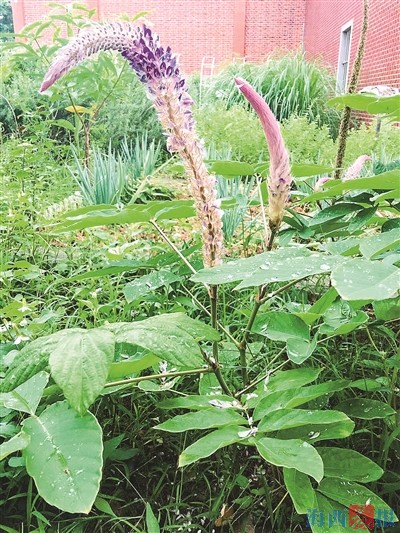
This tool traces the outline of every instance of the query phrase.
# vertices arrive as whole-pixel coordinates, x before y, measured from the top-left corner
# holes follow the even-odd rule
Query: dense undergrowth
[[[231,65],[200,92],[196,78],[192,79],[196,121],[208,153],[208,169],[216,174],[224,212],[225,254],[222,266],[203,269],[201,235],[182,168],[167,152],[163,135],[145,91],[123,60],[102,52],[98,60],[80,65],[46,95],[38,95],[41,78],[61,40],[56,36],[53,47],[5,44],[1,102],[0,285],[1,434],[5,448],[0,470],[2,487],[0,528],[7,532],[212,531],[297,533],[353,531],[340,523],[349,505],[375,504],[376,531],[396,531],[394,511],[399,508],[400,464],[397,337],[399,318],[398,276],[399,254],[398,133],[389,109],[378,100],[351,100],[356,110],[373,104],[384,117],[381,133],[376,139],[375,124],[353,128],[347,141],[346,168],[364,153],[371,156],[358,181],[334,182],[315,192],[315,182],[332,171],[337,147],[338,110],[326,104],[333,91],[332,77],[320,66],[307,63],[301,55],[270,59],[265,65]],[[81,426],[80,438],[102,469],[100,490],[89,480],[81,499],[92,498],[86,516],[64,486],[57,490],[54,466],[33,449],[34,424],[59,409],[51,424],[66,423],[72,411],[67,402],[79,413],[79,423],[96,424],[105,446],[102,455]],[[294,180],[290,201],[273,251],[266,251],[264,207],[268,202],[266,183],[269,155],[259,120],[232,86],[236,74],[255,84],[281,120],[283,137],[291,157]],[[66,19],[70,30],[85,25],[89,11],[59,14],[26,30],[33,40]],[[81,366],[95,360],[100,373],[75,379],[76,367],[61,367],[78,356]],[[297,442],[314,456],[302,456],[297,448],[270,452],[270,447]],[[209,287],[218,284],[218,297],[214,311],[210,308]],[[94,166],[109,178],[96,187]],[[219,431],[217,444],[208,449],[207,437]],[[325,472],[324,480],[315,466],[322,456]],[[44,464],[45,474],[34,473],[35,464]],[[84,175],[87,160],[92,174]],[[66,461],[64,473],[73,467]]]

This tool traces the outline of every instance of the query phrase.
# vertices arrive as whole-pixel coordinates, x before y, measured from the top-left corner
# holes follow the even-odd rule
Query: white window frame
[[[354,21],[352,18],[350,21],[349,21],[341,27],[340,39],[339,48],[338,58],[337,77],[337,92],[342,93],[346,92],[349,74],[349,65]],[[343,80],[344,76],[344,70],[346,67],[346,71],[345,80]],[[347,52],[345,48],[348,42],[348,47]]]

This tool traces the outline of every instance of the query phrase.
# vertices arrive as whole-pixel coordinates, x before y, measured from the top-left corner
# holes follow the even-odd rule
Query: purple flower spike
[[[235,80],[236,85],[250,103],[260,119],[266,138],[270,156],[270,173],[268,182],[269,198],[268,214],[269,216],[269,223],[271,230],[276,231],[279,227],[283,217],[283,210],[289,198],[289,193],[292,180],[290,169],[289,156],[283,141],[278,122],[271,110],[265,101],[251,86],[248,82],[237,77]]]
[[[342,179],[344,181],[355,179],[359,176],[364,165],[366,161],[371,161],[372,159],[370,156],[366,155],[360,155],[356,160],[347,170],[344,175]]]
[[[125,22],[117,22],[104,25],[95,25],[80,32],[78,36],[60,50],[46,75],[40,90],[45,90],[75,65],[101,50],[115,50],[120,52],[147,88],[148,94],[153,103],[160,121],[167,135],[167,147],[170,152],[178,152],[190,178],[195,205],[202,232],[204,265],[210,267],[220,264],[223,246],[222,225],[222,213],[216,200],[215,177],[209,175],[203,160],[203,150],[195,131],[195,125],[191,109],[193,102],[188,93],[186,83],[180,72],[177,59],[169,47],[163,48],[159,43],[159,37],[144,25],[137,27]]]

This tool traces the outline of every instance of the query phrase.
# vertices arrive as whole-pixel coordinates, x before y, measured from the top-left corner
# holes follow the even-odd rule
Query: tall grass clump
[[[245,79],[264,97],[272,111],[280,122],[294,115],[301,116],[306,116],[309,121],[314,121],[319,125],[325,124],[329,126],[332,136],[336,136],[339,118],[337,112],[326,107],[326,102],[335,92],[335,80],[328,70],[315,61],[308,61],[302,52],[287,54],[281,57],[271,56],[263,63],[259,65],[245,63],[241,64],[233,63],[219,73],[202,91],[201,105],[208,102],[223,100],[228,108],[236,104],[243,105],[250,109],[249,104],[244,102],[236,89],[232,80],[237,76]]]

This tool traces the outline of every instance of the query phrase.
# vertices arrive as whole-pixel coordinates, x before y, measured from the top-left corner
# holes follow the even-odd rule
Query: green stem
[[[142,381],[156,379],[167,379],[172,377],[176,377],[190,375],[209,373],[213,372],[213,368],[209,367],[210,368],[200,368],[191,370],[181,371],[169,372],[138,377],[112,382],[106,383],[104,388],[108,388],[116,386],[134,384]]]
[[[186,258],[169,238],[159,225],[154,220],[150,221],[150,222],[160,235],[167,243],[180,258],[190,270],[193,274],[196,274],[197,272],[194,268],[189,262]]]
[[[248,340],[251,330],[260,307],[261,307],[263,298],[266,290],[266,286],[261,286],[255,300],[252,312],[249,319],[244,332],[242,340],[239,345],[240,362],[243,384],[244,386],[248,385],[249,378],[248,377],[246,355]]]

